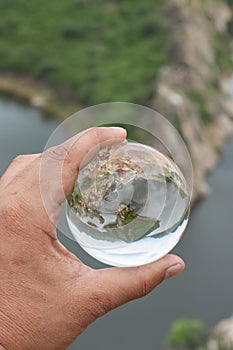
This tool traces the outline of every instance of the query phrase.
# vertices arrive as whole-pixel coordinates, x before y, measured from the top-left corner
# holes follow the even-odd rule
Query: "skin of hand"
[[[0,179],[0,235],[1,239],[0,252],[0,350],[62,350],[67,348],[91,323],[111,310],[131,300],[145,296],[164,280],[180,273],[184,268],[184,263],[179,257],[169,254],[157,262],[138,267],[126,268],[110,268],[95,270],[85,265],[59,242],[56,235],[56,226],[49,216],[44,206],[41,195],[39,174],[42,157],[46,163],[52,167],[48,173],[46,185],[50,200],[46,205],[50,207],[54,217],[58,217],[61,209],[61,203],[73,188],[81,162],[90,149],[94,147],[98,150],[100,146],[123,141],[126,137],[125,129],[100,127],[89,129],[60,145],[50,148],[42,154],[20,156],[15,159]],[[62,165],[62,176],[63,196],[59,191],[56,179],[56,173]]]

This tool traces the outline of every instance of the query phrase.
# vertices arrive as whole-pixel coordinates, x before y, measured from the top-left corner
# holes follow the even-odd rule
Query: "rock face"
[[[208,346],[208,350],[217,350],[221,349],[232,350],[233,348],[233,316],[230,318],[222,320],[216,327],[215,327],[212,338],[209,342]]]
[[[231,9],[223,2],[212,0],[207,1],[195,0],[169,0],[166,10],[166,15],[170,20],[173,30],[172,44],[170,49],[171,65],[162,70],[158,81],[156,95],[151,103],[151,107],[157,110],[171,121],[182,135],[190,152],[193,163],[195,180],[194,187],[193,202],[208,194],[209,188],[205,180],[206,175],[216,164],[219,157],[219,152],[222,148],[226,140],[233,133],[233,105],[230,99],[228,83],[226,78],[229,73],[222,71],[218,65],[215,47],[216,37],[227,34],[227,26],[232,17]]]

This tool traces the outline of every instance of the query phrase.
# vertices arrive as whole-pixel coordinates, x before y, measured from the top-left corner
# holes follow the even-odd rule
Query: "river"
[[[185,259],[187,266],[185,272],[175,279],[167,281],[145,298],[130,303],[108,314],[90,326],[68,350],[86,350],[93,349],[109,350],[130,349],[138,350],[145,349],[161,350],[164,339],[173,321],[179,317],[199,318],[207,322],[210,327],[220,320],[233,314],[233,240],[232,217],[233,179],[233,138],[226,146],[218,168],[210,175],[208,180],[212,189],[212,193],[207,199],[202,201],[193,212],[185,235],[175,251]],[[9,163],[18,154],[40,152],[49,136],[56,126],[56,122],[43,117],[42,113],[31,107],[10,99],[0,98],[0,175],[4,171]],[[59,235],[61,241],[87,263],[94,263],[92,259],[66,237]],[[101,267],[101,263],[95,263],[95,267]]]

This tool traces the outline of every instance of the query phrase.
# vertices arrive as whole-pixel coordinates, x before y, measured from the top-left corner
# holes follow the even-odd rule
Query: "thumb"
[[[96,127],[84,131],[73,137],[62,144],[49,148],[42,154],[41,158],[39,175],[40,185],[40,192],[44,207],[50,219],[56,224],[60,213],[60,205],[71,192],[77,177],[80,167],[93,158],[98,152],[102,148],[124,141],[126,138],[126,130],[118,127]]]
[[[94,271],[95,277],[91,279],[93,284],[93,285],[89,290],[93,295],[92,301],[94,300],[92,311],[96,318],[102,316],[109,311],[132,300],[145,296],[149,293],[164,280],[175,276],[182,272],[185,266],[183,260],[177,256],[170,254],[156,262],[137,267],[123,268],[111,268]]]

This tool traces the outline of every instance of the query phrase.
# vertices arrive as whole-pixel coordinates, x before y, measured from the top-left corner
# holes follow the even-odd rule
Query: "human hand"
[[[169,255],[154,263],[138,267],[128,268],[111,268],[95,270],[85,265],[65,248],[57,239],[55,222],[59,216],[62,202],[71,191],[77,176],[79,167],[85,155],[94,147],[105,144],[123,141],[126,136],[125,130],[118,128],[92,128],[80,134],[63,144],[52,148],[42,154],[20,156],[14,160],[0,180],[0,236],[1,240],[0,251],[0,349],[8,350],[62,350],[67,348],[80,333],[92,322],[109,311],[129,301],[146,295],[165,279],[175,276],[183,270],[184,264],[180,258],[173,255]],[[40,168],[42,159],[47,170],[46,181],[41,184],[39,178]],[[41,185],[49,193],[45,209],[40,190]],[[62,192],[60,186],[57,180],[57,174],[62,171]]]

